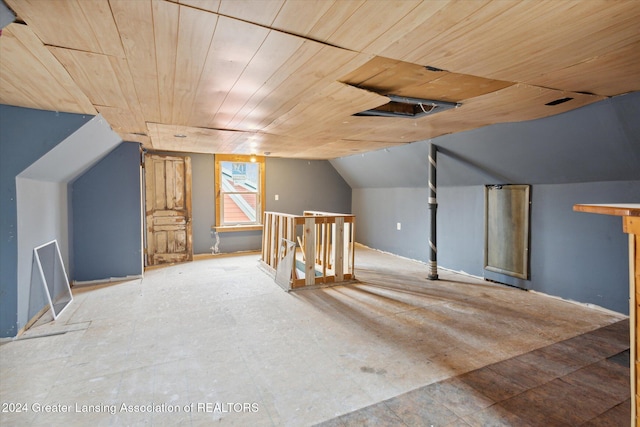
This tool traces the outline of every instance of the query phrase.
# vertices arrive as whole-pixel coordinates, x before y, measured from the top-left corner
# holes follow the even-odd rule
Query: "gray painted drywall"
[[[121,142],[121,138],[111,130],[110,126],[103,117],[99,115],[94,117],[78,129],[20,173],[20,177],[55,182],[69,182],[86,171]]]
[[[351,213],[351,188],[343,178],[327,160],[307,160],[272,158],[267,158],[266,163],[267,176],[266,183],[266,210],[277,212],[300,215],[306,210],[313,210],[340,213]],[[274,199],[278,194],[278,200]]]
[[[428,142],[419,142],[330,160],[331,164],[344,179],[352,189],[359,188],[403,188],[428,187],[428,161],[429,151]]]
[[[328,161],[266,158],[265,210],[301,215],[304,210],[318,210],[345,213],[351,213],[351,189]],[[211,253],[216,241],[215,236],[210,227],[215,224],[215,186],[214,155],[188,153],[192,160],[192,209],[193,245],[195,254]],[[218,233],[219,242],[218,247],[220,253],[260,250],[262,242],[262,234],[259,230],[245,232],[226,232]],[[279,200],[274,200],[277,193]]]
[[[220,241],[218,247],[219,253],[229,253],[249,251],[257,251],[261,249],[262,241],[262,232],[259,230],[255,231],[229,232],[218,233]]]
[[[33,256],[33,249],[53,240],[57,240],[67,275],[69,271],[69,251],[70,245],[69,238],[68,199],[67,182],[52,182],[19,177],[16,179],[17,199],[18,269],[17,273],[18,293],[17,319],[19,327],[24,326],[28,320],[29,309],[33,304],[29,301],[32,285],[31,279]],[[37,311],[45,307],[41,306]]]
[[[449,135],[434,139],[439,148],[438,161],[439,172],[438,185],[469,185],[495,183],[557,184],[564,183],[640,180],[640,120],[640,92],[604,100],[563,114],[526,122],[496,125],[459,134]]]
[[[504,283],[572,300],[593,304],[623,313],[628,314],[628,237],[622,231],[622,220],[618,217],[573,212],[572,205],[580,203],[608,203],[640,201],[640,181],[608,181],[608,182],[541,185],[532,185],[530,280],[524,280],[493,272],[484,270],[484,187],[443,187],[439,193],[439,209],[438,236],[445,236],[438,243],[438,258],[441,266]]]
[[[72,280],[77,281],[90,281],[141,275],[143,271],[142,246],[142,225],[140,160],[139,143],[123,142],[90,169],[71,183],[71,198],[73,217],[72,225],[73,257],[75,265]]]
[[[71,221],[69,206],[68,188],[71,180],[85,172],[101,158],[121,142],[120,138],[99,114],[94,117],[30,165],[16,177],[17,206],[17,237],[18,241],[17,262],[17,319],[19,328],[27,324],[30,305],[29,298],[31,285],[32,257],[33,248],[53,240],[57,240],[67,273],[70,277],[74,274],[71,268],[72,239],[69,225]]]
[[[0,0],[0,30],[15,21],[16,17],[15,13],[6,5],[4,1]]]
[[[447,268],[476,276],[482,277],[484,273],[483,269],[484,257],[484,186],[473,186],[471,187],[440,187],[438,193],[437,241],[438,255],[438,264]]]
[[[442,267],[571,300],[593,304],[628,315],[628,249],[627,237],[622,231],[621,218],[579,213],[572,211],[573,204],[589,203],[640,202],[640,181],[609,181],[596,183],[532,185],[530,280],[524,280],[484,270],[484,186],[440,187],[438,194],[438,264]],[[357,216],[356,241],[374,248],[424,262],[428,261],[428,191],[423,188],[362,188],[353,190],[353,213]],[[396,222],[401,222],[401,230],[396,229]]]
[[[627,242],[618,217],[606,220],[598,216],[574,213],[571,208],[576,203],[640,203],[640,94],[634,93],[610,99],[563,114],[533,121],[496,125],[379,151],[332,160],[331,163],[353,188],[353,212],[357,217],[356,240],[369,246],[422,261],[427,261],[428,230],[427,189],[428,181],[427,154],[430,141],[438,146],[438,259],[440,266],[572,300],[598,305],[628,314]],[[484,270],[484,185],[497,183],[532,184],[531,280],[522,280]],[[414,219],[417,223],[402,224],[402,231],[396,231],[395,226],[401,216]]]
[[[500,124],[464,132],[442,136],[432,140],[438,147],[438,185],[443,186],[463,186],[496,183],[556,184],[560,183],[593,182],[640,179],[640,119],[640,91],[609,99],[558,115],[525,122]],[[332,164],[352,188],[426,187],[428,180],[428,140],[378,151],[331,160]]]
[[[18,289],[17,285],[18,255],[16,185],[16,176],[35,161],[58,144],[92,118],[93,116],[62,113],[29,109],[4,105],[0,105],[0,337],[14,337],[18,331]]]
[[[356,241],[367,246],[409,258],[426,262],[428,258],[429,223],[428,219],[428,190],[424,188],[360,188],[353,190],[352,205],[353,212],[356,216]],[[400,222],[400,231],[396,228]]]
[[[534,186],[532,194],[532,235],[531,276],[530,289],[568,299],[591,303],[623,313],[629,314],[629,277],[628,236],[622,232],[622,219],[618,217],[574,212],[572,208],[575,203],[601,203],[640,202],[640,180],[594,183]]]
[[[214,180],[215,171],[214,156],[210,154],[190,154],[192,166],[192,222],[193,248],[194,254],[200,254],[211,253],[215,242],[211,227],[215,222],[215,199]]]

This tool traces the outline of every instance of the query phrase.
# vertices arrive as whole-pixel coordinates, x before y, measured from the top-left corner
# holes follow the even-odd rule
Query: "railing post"
[[[316,247],[315,218],[313,216],[305,218],[304,232],[305,238],[305,246],[304,250],[306,259],[305,264],[305,286],[315,285],[315,259]]]

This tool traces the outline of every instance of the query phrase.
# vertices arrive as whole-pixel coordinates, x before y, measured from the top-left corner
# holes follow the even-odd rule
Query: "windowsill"
[[[222,226],[213,226],[211,227],[214,231],[223,233],[224,232],[235,232],[250,231],[263,230],[263,225],[261,224],[256,225],[252,224],[253,225],[244,225]]]

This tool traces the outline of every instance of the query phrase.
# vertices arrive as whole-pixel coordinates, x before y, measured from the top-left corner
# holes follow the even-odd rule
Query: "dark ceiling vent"
[[[557,99],[556,100],[546,103],[545,105],[549,106],[553,106],[561,104],[569,101],[573,99],[575,99],[571,97],[567,97],[563,98]]]
[[[386,95],[390,100],[390,102],[381,106],[354,114],[354,116],[373,116],[390,117],[417,118],[457,107],[457,103],[417,98],[403,97],[395,95]]]

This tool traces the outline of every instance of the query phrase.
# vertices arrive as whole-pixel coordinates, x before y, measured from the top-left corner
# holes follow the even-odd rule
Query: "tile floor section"
[[[144,279],[74,290],[74,301],[54,323],[47,316],[17,339],[0,344],[0,426],[201,426],[422,425],[426,426],[629,425],[628,318],[616,314],[443,271],[439,281],[428,281],[426,265],[357,246],[355,284],[286,293],[258,267],[259,256],[253,254],[204,260],[147,271]]]

